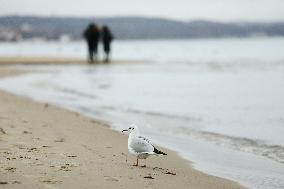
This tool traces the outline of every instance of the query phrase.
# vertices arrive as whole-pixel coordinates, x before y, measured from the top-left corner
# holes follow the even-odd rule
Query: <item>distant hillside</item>
[[[99,24],[105,24],[109,25],[117,39],[155,39],[164,38],[168,39],[183,38],[198,38],[243,37],[248,37],[256,35],[275,36],[284,36],[284,22],[268,23],[254,23],[250,22],[236,23],[225,23],[206,21],[200,21],[184,22],[164,19],[136,17],[121,17],[99,18],[51,17],[11,16],[0,17],[0,39],[13,34],[20,36],[20,38],[32,38],[36,37],[45,38],[51,40],[57,39],[63,35],[67,35],[73,39],[81,39],[83,30],[91,22],[95,22]]]

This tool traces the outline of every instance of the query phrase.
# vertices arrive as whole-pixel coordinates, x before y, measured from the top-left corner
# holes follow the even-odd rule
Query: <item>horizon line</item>
[[[229,20],[231,21],[225,20],[227,21],[223,20],[204,18],[200,18],[186,19],[188,20],[182,19],[174,18],[159,16],[136,15],[112,15],[108,16],[104,15],[98,15],[94,16],[88,15],[61,15],[49,14],[44,15],[40,14],[19,14],[16,13],[12,14],[0,14],[0,18],[3,17],[28,17],[47,18],[77,18],[81,19],[96,18],[135,18],[154,19],[168,20],[170,21],[183,22],[185,23],[197,21],[205,21],[223,23],[277,23],[281,22],[280,23],[284,22],[284,19],[274,20]]]

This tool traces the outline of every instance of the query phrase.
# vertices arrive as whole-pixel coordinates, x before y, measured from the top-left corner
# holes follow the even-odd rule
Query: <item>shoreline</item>
[[[91,64],[88,63],[87,59],[79,58],[59,57],[53,56],[55,57],[35,56],[0,56],[0,64],[1,66],[18,65],[77,65],[75,64],[82,65],[102,65],[106,64],[103,60],[99,60],[98,62]],[[152,61],[146,60],[110,60],[110,64],[134,64],[141,63],[150,62]]]
[[[0,120],[0,143],[2,143],[0,151],[0,158],[1,162],[0,173],[1,182],[9,188],[43,188],[52,186],[62,188],[80,188],[84,187],[88,188],[96,186],[100,188],[131,188],[135,187],[142,188],[148,187],[153,188],[186,188],[189,186],[192,188],[244,188],[236,182],[206,174],[193,169],[189,161],[182,158],[176,153],[167,149],[162,149],[170,155],[163,157],[152,157],[147,160],[148,168],[134,167],[130,165],[135,161],[129,154],[126,163],[127,145],[127,136],[121,134],[111,129],[102,122],[85,116],[78,113],[66,110],[52,105],[35,102],[27,98],[15,96],[6,92],[0,91],[0,101],[2,105],[0,108],[1,115]],[[6,68],[6,71],[0,68],[0,77],[22,73],[19,71],[12,71]]]

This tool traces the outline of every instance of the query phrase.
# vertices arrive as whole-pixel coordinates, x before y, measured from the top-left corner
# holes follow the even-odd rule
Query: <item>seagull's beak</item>
[[[123,132],[127,132],[129,130],[125,129],[123,130],[121,131]]]

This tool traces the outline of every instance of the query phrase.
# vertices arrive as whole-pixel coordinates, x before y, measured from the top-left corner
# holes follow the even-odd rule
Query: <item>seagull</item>
[[[127,129],[122,130],[122,132],[129,132],[128,143],[128,149],[129,153],[135,156],[137,160],[135,165],[133,166],[138,166],[138,159],[145,159],[145,165],[142,167],[146,167],[146,158],[147,158],[151,155],[167,155],[167,154],[157,149],[151,144],[150,140],[142,136],[140,136],[138,127],[135,125],[133,124]]]

